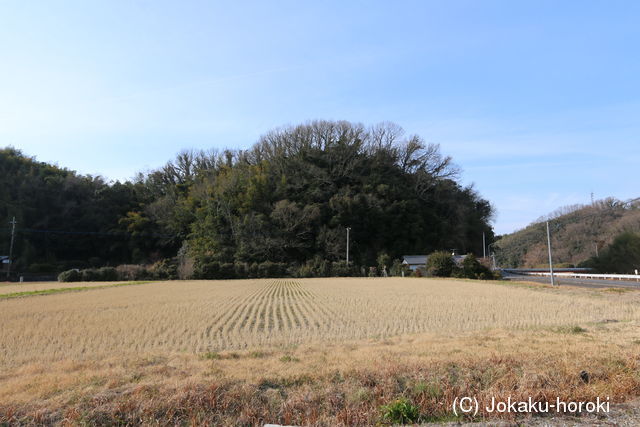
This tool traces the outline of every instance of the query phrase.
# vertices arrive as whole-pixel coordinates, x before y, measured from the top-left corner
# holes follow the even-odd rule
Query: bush
[[[73,270],[69,270],[61,272],[58,276],[58,281],[61,282],[76,282],[80,281],[82,277],[80,271],[76,269],[71,269]]]
[[[382,416],[385,421],[390,423],[403,425],[408,424],[413,424],[418,422],[420,418],[420,412],[418,406],[414,405],[406,398],[400,398],[387,405],[383,405],[381,408]]]
[[[433,253],[428,257],[426,267],[427,273],[432,276],[439,277],[451,277],[452,274],[455,268],[455,263],[452,258],[451,254],[445,251],[438,251]]]
[[[295,277],[330,277],[332,274],[332,264],[328,261],[320,256],[316,256],[305,263],[298,268]]]
[[[104,267],[96,269],[84,269],[79,271],[78,274],[80,278],[75,281],[114,281],[119,280],[119,276],[118,272],[116,268],[110,267]]]
[[[153,279],[164,280],[173,280],[178,278],[178,265],[177,260],[171,259],[163,259],[153,264],[149,269],[150,274]]]
[[[118,276],[116,268],[112,267],[102,267],[97,270],[97,275],[98,281],[116,281],[118,280]]]
[[[85,269],[80,271],[81,275],[81,281],[99,281],[99,277],[98,272],[96,269]]]
[[[311,263],[307,262],[299,267],[296,272],[295,277],[305,278],[306,277],[314,277],[314,272],[313,267]]]
[[[220,263],[216,261],[211,260],[207,258],[197,259],[195,263],[194,270],[194,278],[199,279],[218,279],[220,272]]]
[[[220,277],[224,279],[233,279],[237,277],[236,275],[236,271],[234,263],[224,263],[220,265]],[[241,275],[239,278],[243,278]]]
[[[390,256],[386,253],[380,253],[376,259],[378,271],[380,272],[380,275],[384,276],[386,271],[388,275],[388,273],[391,266],[392,261]]]
[[[473,279],[489,280],[494,278],[492,273],[485,265],[481,264],[478,260],[473,254],[468,254],[470,255],[466,256],[462,263],[461,274],[462,277]]]
[[[144,266],[133,264],[119,265],[116,269],[118,280],[132,281],[148,279],[151,275],[145,268]]]
[[[244,279],[249,277],[249,267],[247,263],[239,262],[235,263],[234,264],[234,275],[235,277],[240,279]]]
[[[275,277],[274,272],[275,268],[275,264],[269,261],[265,261],[265,262],[258,264],[258,277],[264,278]]]
[[[257,265],[258,277],[265,278],[269,278],[282,277],[286,270],[286,264],[282,263],[276,263],[269,261],[264,262]]]
[[[353,269],[348,265],[347,265],[346,261],[336,261],[331,263],[331,276],[338,277],[349,277],[355,275]]]
[[[404,272],[404,276],[408,276],[412,273],[410,269],[406,264],[402,264],[401,260],[395,259],[397,260],[394,260],[392,265],[390,269],[390,275],[393,276],[402,276]]]

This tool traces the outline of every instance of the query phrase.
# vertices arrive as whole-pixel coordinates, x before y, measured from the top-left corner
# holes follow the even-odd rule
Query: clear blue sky
[[[81,1],[0,1],[0,146],[12,145],[37,158],[86,173],[102,175],[110,179],[128,179],[137,172],[160,166],[184,148],[247,148],[269,129],[314,119],[342,119],[369,124],[390,120],[442,147],[463,169],[462,181],[474,185],[497,209],[495,228],[498,234],[511,231],[560,206],[589,201],[592,190],[596,197],[640,197],[640,2],[634,1],[350,1],[324,2],[278,1],[244,2],[125,0]]]

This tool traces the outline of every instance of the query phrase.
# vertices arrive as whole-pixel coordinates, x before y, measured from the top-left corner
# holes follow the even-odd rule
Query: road
[[[561,286],[566,285],[590,288],[610,288],[614,287],[619,288],[623,288],[640,289],[640,282],[614,280],[594,279],[574,278],[560,277],[556,276],[556,283]],[[518,275],[510,273],[503,273],[503,278],[509,280],[515,281],[543,283],[550,284],[550,278],[548,277],[522,275]]]

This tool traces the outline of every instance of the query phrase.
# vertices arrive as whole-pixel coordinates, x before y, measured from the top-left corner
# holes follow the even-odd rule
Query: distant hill
[[[550,220],[554,263],[562,263],[577,266],[596,254],[596,246],[598,253],[608,247],[616,237],[625,232],[640,233],[640,198],[628,201],[622,201],[612,198],[608,198],[589,205],[575,205],[562,208],[547,216],[540,219],[523,229],[503,236],[493,245],[498,265],[502,267],[546,267],[548,263],[546,231],[545,221]]]

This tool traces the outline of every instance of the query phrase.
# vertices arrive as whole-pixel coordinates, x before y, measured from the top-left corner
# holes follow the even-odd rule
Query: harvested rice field
[[[472,281],[398,278],[331,278],[317,279],[157,282],[83,290],[0,300],[0,363],[7,366],[46,361],[99,359],[111,356],[184,353],[191,354],[237,350],[280,348],[313,343],[341,343],[364,339],[382,339],[401,335],[422,333],[453,334],[494,329],[522,330],[543,327],[571,325],[607,320],[630,321],[640,319],[640,307],[636,293],[592,292]],[[75,284],[75,289],[88,284]]]
[[[530,425],[637,425],[640,409],[640,339],[640,291],[625,289],[552,288],[536,284],[424,278],[328,278],[219,281],[187,281],[53,284],[17,284],[0,287],[0,412],[0,425],[207,425],[242,426],[266,424],[328,426],[375,425],[503,420]],[[611,400],[612,411],[606,414],[562,413],[551,417],[482,411],[467,415],[453,412],[453,405],[460,396],[474,396],[483,405],[495,398],[544,401],[557,398],[579,401]]]

